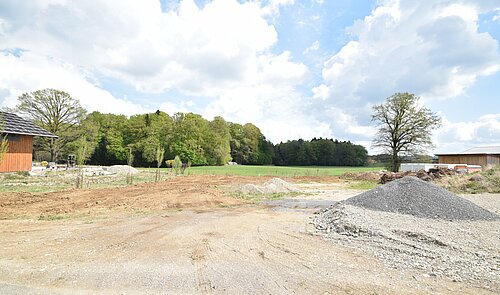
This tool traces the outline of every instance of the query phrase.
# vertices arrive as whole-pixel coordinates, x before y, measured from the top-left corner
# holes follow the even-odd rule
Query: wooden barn
[[[22,118],[14,114],[5,112],[0,112],[0,133],[4,136],[6,135],[9,147],[8,150],[0,164],[0,172],[8,172],[31,171],[32,167],[33,149],[33,137],[36,136],[51,137],[56,138],[57,136],[39,127],[33,123]]]
[[[490,168],[494,166],[500,165],[500,146],[490,146],[488,147],[480,147],[472,148],[463,152],[459,153],[451,154],[437,154],[440,164],[458,164],[479,165],[483,168]]]

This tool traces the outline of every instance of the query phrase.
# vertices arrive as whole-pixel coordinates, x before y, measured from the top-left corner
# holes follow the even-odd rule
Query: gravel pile
[[[451,220],[495,220],[499,218],[497,215],[478,206],[469,201],[457,196],[446,190],[412,176],[407,176],[400,179],[393,181],[381,186],[348,199],[343,203],[373,210],[411,215],[418,217]]]
[[[338,203],[329,208],[319,212],[314,220],[315,227],[325,238],[343,246],[370,253],[376,257],[389,268],[394,268],[404,272],[410,272],[416,280],[427,277],[440,277],[478,287],[494,292],[500,292],[500,250],[498,246],[500,242],[500,221],[468,220],[450,220],[422,218],[413,216],[381,211],[375,211],[342,203]]]

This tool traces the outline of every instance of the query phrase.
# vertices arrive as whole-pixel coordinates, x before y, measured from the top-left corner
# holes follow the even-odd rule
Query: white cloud
[[[187,93],[193,93],[204,90],[209,84],[230,82],[244,79],[256,56],[268,50],[277,40],[277,32],[263,17],[262,7],[255,2],[241,4],[234,0],[215,0],[200,8],[191,0],[183,0],[175,11],[162,13],[159,1],[150,0],[137,2],[133,0],[122,1],[115,3],[99,0],[74,3],[62,1],[32,1],[14,9],[18,1],[7,2],[6,6],[13,10],[10,18],[3,21],[1,27],[4,32],[5,23],[13,23],[7,31],[8,37],[0,41],[0,48],[21,48],[34,51],[40,54],[61,59],[69,63],[76,64],[125,80],[142,92],[161,92],[169,88],[175,87]],[[20,15],[19,9],[29,12],[30,15]],[[287,3],[272,3],[276,8]]]
[[[294,5],[296,1],[292,0],[269,0],[267,4],[263,6],[262,11],[264,15],[269,15],[274,17],[279,16],[279,12],[280,6],[285,6]]]
[[[500,113],[496,114],[491,114],[483,115],[475,121],[465,122],[451,122],[445,118],[443,120],[443,127],[438,131],[434,137],[434,141],[438,147],[436,150],[437,153],[460,152],[469,148],[477,146],[495,146],[500,145]]]
[[[397,91],[410,91],[428,98],[447,98],[459,95],[472,85],[479,76],[492,74],[500,69],[500,56],[498,52],[498,43],[489,34],[477,32],[478,13],[475,7],[462,4],[437,3],[406,1],[386,1],[385,5],[377,7],[371,14],[355,24],[350,31],[355,40],[348,43],[325,63],[323,77],[334,89],[332,95],[338,94],[345,97],[362,97],[364,101],[380,101]]]
[[[330,88],[327,86],[323,84],[320,85],[312,89],[313,93],[313,98],[324,100],[325,100],[330,97]]]
[[[389,0],[381,2],[370,14],[347,29],[352,39],[325,62],[322,73],[323,80],[320,85],[312,88],[315,97],[323,100],[323,107],[316,110],[324,120],[331,118],[333,131],[341,136],[363,139],[360,135],[373,136],[373,130],[368,129],[372,104],[384,102],[385,98],[397,92],[411,92],[423,97],[424,102],[435,99],[449,99],[463,94],[473,85],[479,77],[495,74],[500,70],[500,57],[497,40],[487,33],[478,31],[479,13],[493,9],[491,5],[478,5],[476,1],[462,1],[455,3],[443,0],[434,1]],[[351,118],[344,118],[350,124],[342,124],[336,121],[338,117],[342,118],[344,114],[350,114]]]
[[[25,49],[20,57],[0,54],[0,67],[14,70],[0,72],[0,94],[4,105],[13,105],[19,93],[46,87],[60,88],[69,92],[89,108],[129,114],[146,111],[146,102],[138,104],[114,97],[99,86],[97,77],[110,77],[132,86],[140,93],[163,93],[193,96],[199,110],[207,117],[221,115],[230,121],[256,123],[272,141],[320,136],[367,141],[373,132],[369,122],[370,106],[397,91],[411,91],[430,99],[444,99],[462,94],[481,76],[497,72],[500,66],[497,42],[487,33],[478,32],[478,15],[499,6],[493,2],[479,5],[470,0],[455,3],[439,0],[432,4],[420,1],[381,1],[371,14],[348,28],[352,39],[325,63],[322,73],[323,80],[312,86],[310,69],[289,52],[277,50],[278,34],[273,23],[279,16],[280,9],[294,5],[294,0],[277,0],[259,1],[215,0],[198,7],[193,0],[182,0],[164,13],[158,0],[108,2],[104,0],[79,1],[53,0],[16,1],[4,0],[0,5],[0,49]],[[169,112],[194,110],[193,103],[166,101],[158,107]],[[317,40],[303,54],[315,52],[321,48]],[[306,82],[312,93],[301,93]]]
[[[497,8],[496,13],[492,18],[492,21],[500,21],[500,9],[498,9]]]
[[[52,59],[37,55],[29,52],[25,52],[19,58],[11,54],[0,55],[0,68],[5,69],[9,69],[9,71],[0,71],[0,102],[2,106],[11,108],[16,106],[17,98],[23,93],[46,88],[56,88],[67,92],[81,102],[82,106],[91,111],[97,110],[105,112],[118,113],[129,115],[144,112],[144,108],[138,105],[122,99],[117,99],[107,91],[90,82],[91,79],[86,72],[72,65]]]
[[[317,40],[313,42],[309,47],[304,50],[303,54],[308,54],[312,52],[316,51],[320,48],[320,44],[318,40]]]
[[[187,100],[189,101],[183,101],[179,103],[169,102],[171,101],[164,102],[159,106],[159,110],[163,111],[170,115],[174,115],[176,113],[181,112],[186,113],[191,111],[191,108],[196,104],[191,100]]]
[[[171,89],[186,96],[203,97],[210,101],[203,112],[206,116],[222,115],[229,120],[240,122],[252,122],[261,127],[272,140],[284,139],[285,134],[290,137],[305,136],[314,136],[317,130],[322,135],[331,133],[327,127],[303,112],[304,99],[296,88],[307,79],[309,72],[304,63],[296,62],[290,52],[270,53],[278,39],[277,32],[269,20],[277,17],[281,7],[294,5],[294,0],[277,0],[241,3],[235,0],[215,0],[198,7],[193,0],[183,0],[171,10],[162,13],[160,2],[155,0],[140,1],[126,0],[117,3],[101,0],[79,2],[38,0],[29,2],[7,1],[1,4],[3,13],[0,17],[0,33],[8,37],[0,39],[0,48],[21,48],[25,50],[21,58],[9,57],[14,60],[16,69],[33,78],[18,88],[13,80],[5,81],[2,86],[13,94],[5,95],[5,105],[15,104],[15,99],[20,92],[32,91],[42,87],[52,87],[67,90],[88,108],[129,114],[145,111],[132,103],[114,97],[94,82],[94,76],[107,76],[130,84],[140,93],[162,93]],[[192,111],[194,106],[190,103],[166,101],[158,107],[170,113]],[[34,55],[40,63],[26,61]]]

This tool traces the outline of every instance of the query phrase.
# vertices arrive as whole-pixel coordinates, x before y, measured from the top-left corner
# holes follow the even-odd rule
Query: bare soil
[[[343,246],[317,235],[311,223],[315,209],[308,209],[308,205],[318,200],[339,201],[356,193],[344,189],[339,178],[316,179],[289,179],[306,191],[306,195],[295,197],[306,201],[300,208],[280,207],[279,203],[255,204],[225,194],[227,186],[249,183],[263,184],[269,177],[188,176],[154,184],[144,184],[126,188],[70,191],[45,194],[0,194],[0,278],[0,294],[262,294],[464,294],[494,294],[487,290],[442,278],[425,276],[417,270],[402,271],[386,266],[372,254]],[[68,218],[57,220],[38,220],[40,215],[66,214]]]

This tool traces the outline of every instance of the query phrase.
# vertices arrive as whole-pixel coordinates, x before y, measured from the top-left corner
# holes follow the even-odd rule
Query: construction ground
[[[247,188],[265,189],[271,177],[216,176],[200,175],[178,177],[156,183],[145,183],[126,187],[39,193],[0,193],[0,294],[430,294],[498,294],[500,290],[500,220],[437,221],[432,219],[402,217],[394,213],[376,213],[374,221],[355,229],[346,227],[349,235],[340,234],[336,237],[318,230],[318,216],[331,205],[361,193],[347,188],[345,181],[337,177],[306,177],[284,178],[285,182],[272,183],[274,188],[289,184],[292,188],[279,191],[248,192]],[[356,235],[368,226],[383,226],[390,221],[409,228],[397,228],[390,233],[404,233],[397,247],[384,234]],[[476,194],[461,196],[496,214],[500,213],[500,194]],[[349,212],[355,216],[368,216],[352,207]],[[450,233],[440,231],[441,226],[457,230]],[[397,263],[391,260],[391,251],[397,252]],[[352,240],[359,236],[363,238],[359,244]],[[370,233],[379,232],[370,228]],[[419,251],[408,251],[408,247]]]

